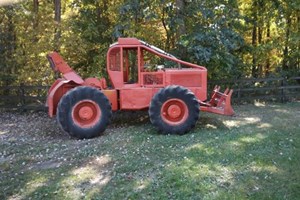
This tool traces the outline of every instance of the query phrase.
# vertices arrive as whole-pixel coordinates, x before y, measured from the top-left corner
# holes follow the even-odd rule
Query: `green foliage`
[[[130,0],[126,0],[118,6],[117,13],[118,17],[115,19],[117,20],[114,29],[113,35],[115,39],[119,37],[136,37],[143,40],[147,41],[148,43],[156,45],[160,47],[164,44],[164,34],[163,30],[161,26],[161,17],[163,9],[166,3],[162,0],[158,0],[152,1],[148,0],[144,1]]]
[[[241,27],[240,21],[241,17],[237,11],[236,5],[220,4],[220,2],[206,1],[197,1],[187,5],[185,9],[187,14],[186,21],[186,26],[187,30],[185,35],[181,36],[179,40],[179,44],[187,49],[188,55],[184,56],[191,61],[207,67],[210,77],[214,79],[221,79],[225,77],[229,78],[234,77],[240,77],[243,73],[243,64],[241,58],[245,44],[243,39],[239,33],[236,30]]]
[[[3,33],[8,35],[8,41],[4,38],[0,38],[1,42],[4,42],[4,51],[0,52],[4,59],[4,69],[2,73],[4,72],[4,79],[0,79],[3,81],[12,74],[12,77],[16,77],[12,83],[17,84],[21,82],[26,83],[37,83],[50,84],[49,80],[52,76],[47,76],[48,69],[47,62],[45,59],[46,52],[52,49],[52,37],[48,37],[54,32],[50,28],[53,24],[51,16],[52,9],[48,9],[45,7],[41,7],[40,12],[44,14],[43,16],[33,13],[31,3],[27,2],[26,2],[12,6],[3,7],[2,10],[5,20],[2,26],[7,26],[9,29],[2,29]],[[36,19],[38,22],[34,23],[32,22]]]
[[[105,74],[106,60],[106,52],[109,46],[112,42],[112,33],[110,13],[109,7],[111,6],[111,1],[82,0],[84,1],[73,1],[70,5],[72,10],[76,10],[71,17],[68,22],[70,26],[72,33],[76,35],[82,44],[71,45],[71,47],[66,47],[67,51],[66,54],[73,53],[81,57],[76,59],[71,61],[73,67],[79,71],[83,76],[97,76],[99,77]],[[75,53],[78,47],[81,48],[78,53]],[[70,20],[75,19],[77,20]]]
[[[136,37],[176,55],[180,58],[207,67],[210,79],[236,78],[245,77],[261,77],[273,74],[280,74],[290,76],[298,75],[300,70],[300,13],[300,2],[291,0],[279,0],[275,1],[257,0],[216,0],[208,1],[162,0],[146,1],[128,0],[101,1],[93,0],[72,0],[60,1],[61,7],[60,22],[54,19],[55,8],[54,3],[59,1],[48,1],[35,0],[33,1],[21,1],[15,4],[0,7],[0,85],[6,85],[23,83],[30,84],[41,84],[50,85],[53,81],[53,74],[45,58],[46,54],[54,50],[58,50],[73,68],[83,77],[94,76],[100,77],[105,76],[106,54],[108,47],[119,37]]]
[[[16,79],[15,75],[13,73],[15,70],[16,66],[13,62],[13,57],[14,49],[16,48],[14,31],[15,27],[13,23],[13,19],[14,9],[12,6],[8,6],[3,8],[0,7],[0,17],[1,15],[0,22],[0,70],[1,68],[0,75],[0,86],[1,84],[5,85],[9,85],[13,83]]]

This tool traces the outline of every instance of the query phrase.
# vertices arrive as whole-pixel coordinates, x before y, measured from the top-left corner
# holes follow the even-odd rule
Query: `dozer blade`
[[[231,97],[233,92],[232,88],[230,91],[228,88],[223,92],[225,93],[220,92],[220,86],[215,86],[215,87],[212,93],[211,98],[208,102],[203,102],[199,101],[200,105],[200,110],[202,111],[214,113],[223,115],[227,115],[229,116],[234,115],[234,111],[231,105]]]

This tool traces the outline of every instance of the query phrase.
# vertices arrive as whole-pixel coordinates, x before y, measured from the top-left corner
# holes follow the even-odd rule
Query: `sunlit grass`
[[[140,116],[145,119],[145,114],[133,114],[132,119],[122,119],[122,115],[111,125],[104,136],[90,140],[76,140],[63,136],[59,131],[50,135],[44,130],[17,138],[15,134],[3,133],[7,140],[1,140],[0,145],[2,152],[0,156],[0,199],[133,199],[259,199],[300,199],[300,174],[298,169],[300,165],[300,127],[299,123],[300,103],[287,104],[253,105],[235,107],[236,117],[228,117],[202,113],[198,125],[189,133],[182,136],[159,135],[147,119],[139,120]]]

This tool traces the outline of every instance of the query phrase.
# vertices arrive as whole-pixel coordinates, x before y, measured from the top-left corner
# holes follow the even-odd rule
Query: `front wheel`
[[[186,88],[179,86],[169,86],[162,89],[153,97],[149,109],[149,113],[150,119],[153,125],[161,132],[167,134],[183,134],[187,132],[194,127],[199,117],[200,107],[199,109],[199,104],[195,96],[191,91]]]
[[[99,90],[95,88],[89,87],[81,86],[75,88],[71,90],[62,97],[58,105],[57,110],[57,120],[60,124],[63,130],[69,133],[70,135],[81,139],[86,138],[92,138],[100,135],[106,128],[110,121],[112,113],[110,103],[106,96]]]

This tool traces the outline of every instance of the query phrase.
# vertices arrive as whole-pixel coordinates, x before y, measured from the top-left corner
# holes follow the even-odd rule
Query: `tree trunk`
[[[258,44],[261,45],[262,43],[263,28],[261,27],[263,27],[263,23],[259,25],[261,26],[259,27],[258,28]],[[263,67],[261,62],[258,62],[257,66],[257,70],[258,76],[263,76]]]
[[[110,27],[111,24],[109,19],[108,16],[109,1],[107,0],[102,0],[102,5],[99,3],[96,4],[96,10],[97,16],[96,14],[97,20],[97,24],[101,24],[101,26],[97,25],[98,29],[99,36],[97,41],[94,41],[101,44],[110,40],[110,37],[103,31],[103,27]],[[100,70],[101,70],[101,74],[106,74],[106,69],[105,67],[101,67]],[[93,51],[93,55],[97,55],[99,51],[99,49],[95,49],[91,51]]]
[[[33,23],[33,29],[32,42],[34,43],[38,43],[39,39],[38,38],[39,32],[38,28],[39,22],[39,4],[39,0],[33,0],[33,20],[32,25]],[[34,54],[33,52],[35,59],[33,61],[37,67],[40,63],[38,53],[39,53],[38,51],[34,51]],[[26,53],[26,49],[24,47],[23,51],[25,55]]]
[[[290,33],[291,23],[291,17],[290,13],[287,17],[286,31],[285,36],[285,41],[283,53],[283,58],[282,67],[284,71],[287,71],[289,68],[288,64],[289,48]]]
[[[166,40],[164,48],[166,51],[169,51],[170,47],[170,32],[167,27],[165,16],[165,8],[163,8],[162,12],[162,16],[161,21],[163,25],[166,35]]]
[[[253,77],[257,77],[257,58],[256,54],[255,50],[256,52],[257,42],[257,28],[256,23],[254,23],[252,31],[252,45],[253,49],[252,56],[252,75]]]
[[[268,76],[270,71],[270,54],[269,49],[267,53],[265,72],[265,75]],[[270,30],[270,22],[268,22],[267,25],[267,36],[266,34],[267,38],[267,44],[269,44],[271,35]]]
[[[61,0],[54,0],[55,16],[54,15],[55,27],[54,43],[54,47],[55,51],[59,51],[60,46],[61,30],[60,26],[61,24]]]
[[[177,10],[176,14],[178,19],[180,19],[180,24],[178,24],[176,40],[178,42],[180,39],[180,37],[186,34],[186,30],[184,14],[183,14],[185,11],[185,4],[184,0],[176,0],[176,4]],[[181,46],[179,50],[181,59],[186,59],[187,51],[187,49],[186,48]]]
[[[168,28],[167,20],[168,16],[167,9],[164,7],[162,7],[162,16],[161,21],[163,25],[163,27],[165,31],[166,36],[166,40],[164,48],[167,52],[168,51],[172,48],[173,48],[172,44],[171,43],[173,42],[171,41],[173,36],[174,36],[174,32],[172,32],[172,28],[171,30],[169,26]]]
[[[297,16],[297,34],[299,37],[300,33],[300,12],[298,9]],[[299,70],[298,74],[300,77],[300,56],[297,56],[296,67],[297,70]],[[298,40],[298,46],[297,44],[298,51],[296,52],[300,53],[300,40]]]
[[[38,26],[39,23],[38,18],[39,4],[39,0],[33,0],[33,14],[34,12],[33,21],[33,30],[35,30]]]
[[[185,5],[184,0],[176,0],[176,7],[178,8],[177,11],[177,18],[182,19],[179,21],[183,22],[178,25],[177,36],[180,37],[182,35],[186,34],[186,29],[184,21],[184,16],[183,18],[184,14],[183,16]]]
[[[252,10],[253,8],[253,20],[252,37],[252,49],[253,47],[252,54],[252,77],[257,77],[257,57],[256,53],[257,43],[257,23],[258,19],[257,14],[257,1],[255,0],[253,3]]]
[[[4,80],[2,80],[5,86],[9,85],[14,82],[13,77],[16,71],[16,65],[14,59],[14,54],[16,46],[16,36],[15,32],[14,13],[14,7],[10,5],[3,9],[5,9],[7,20],[4,20],[4,24],[5,23],[3,27],[4,37],[2,38],[1,45],[3,44],[0,63],[5,76]],[[9,90],[3,92],[9,94]]]

